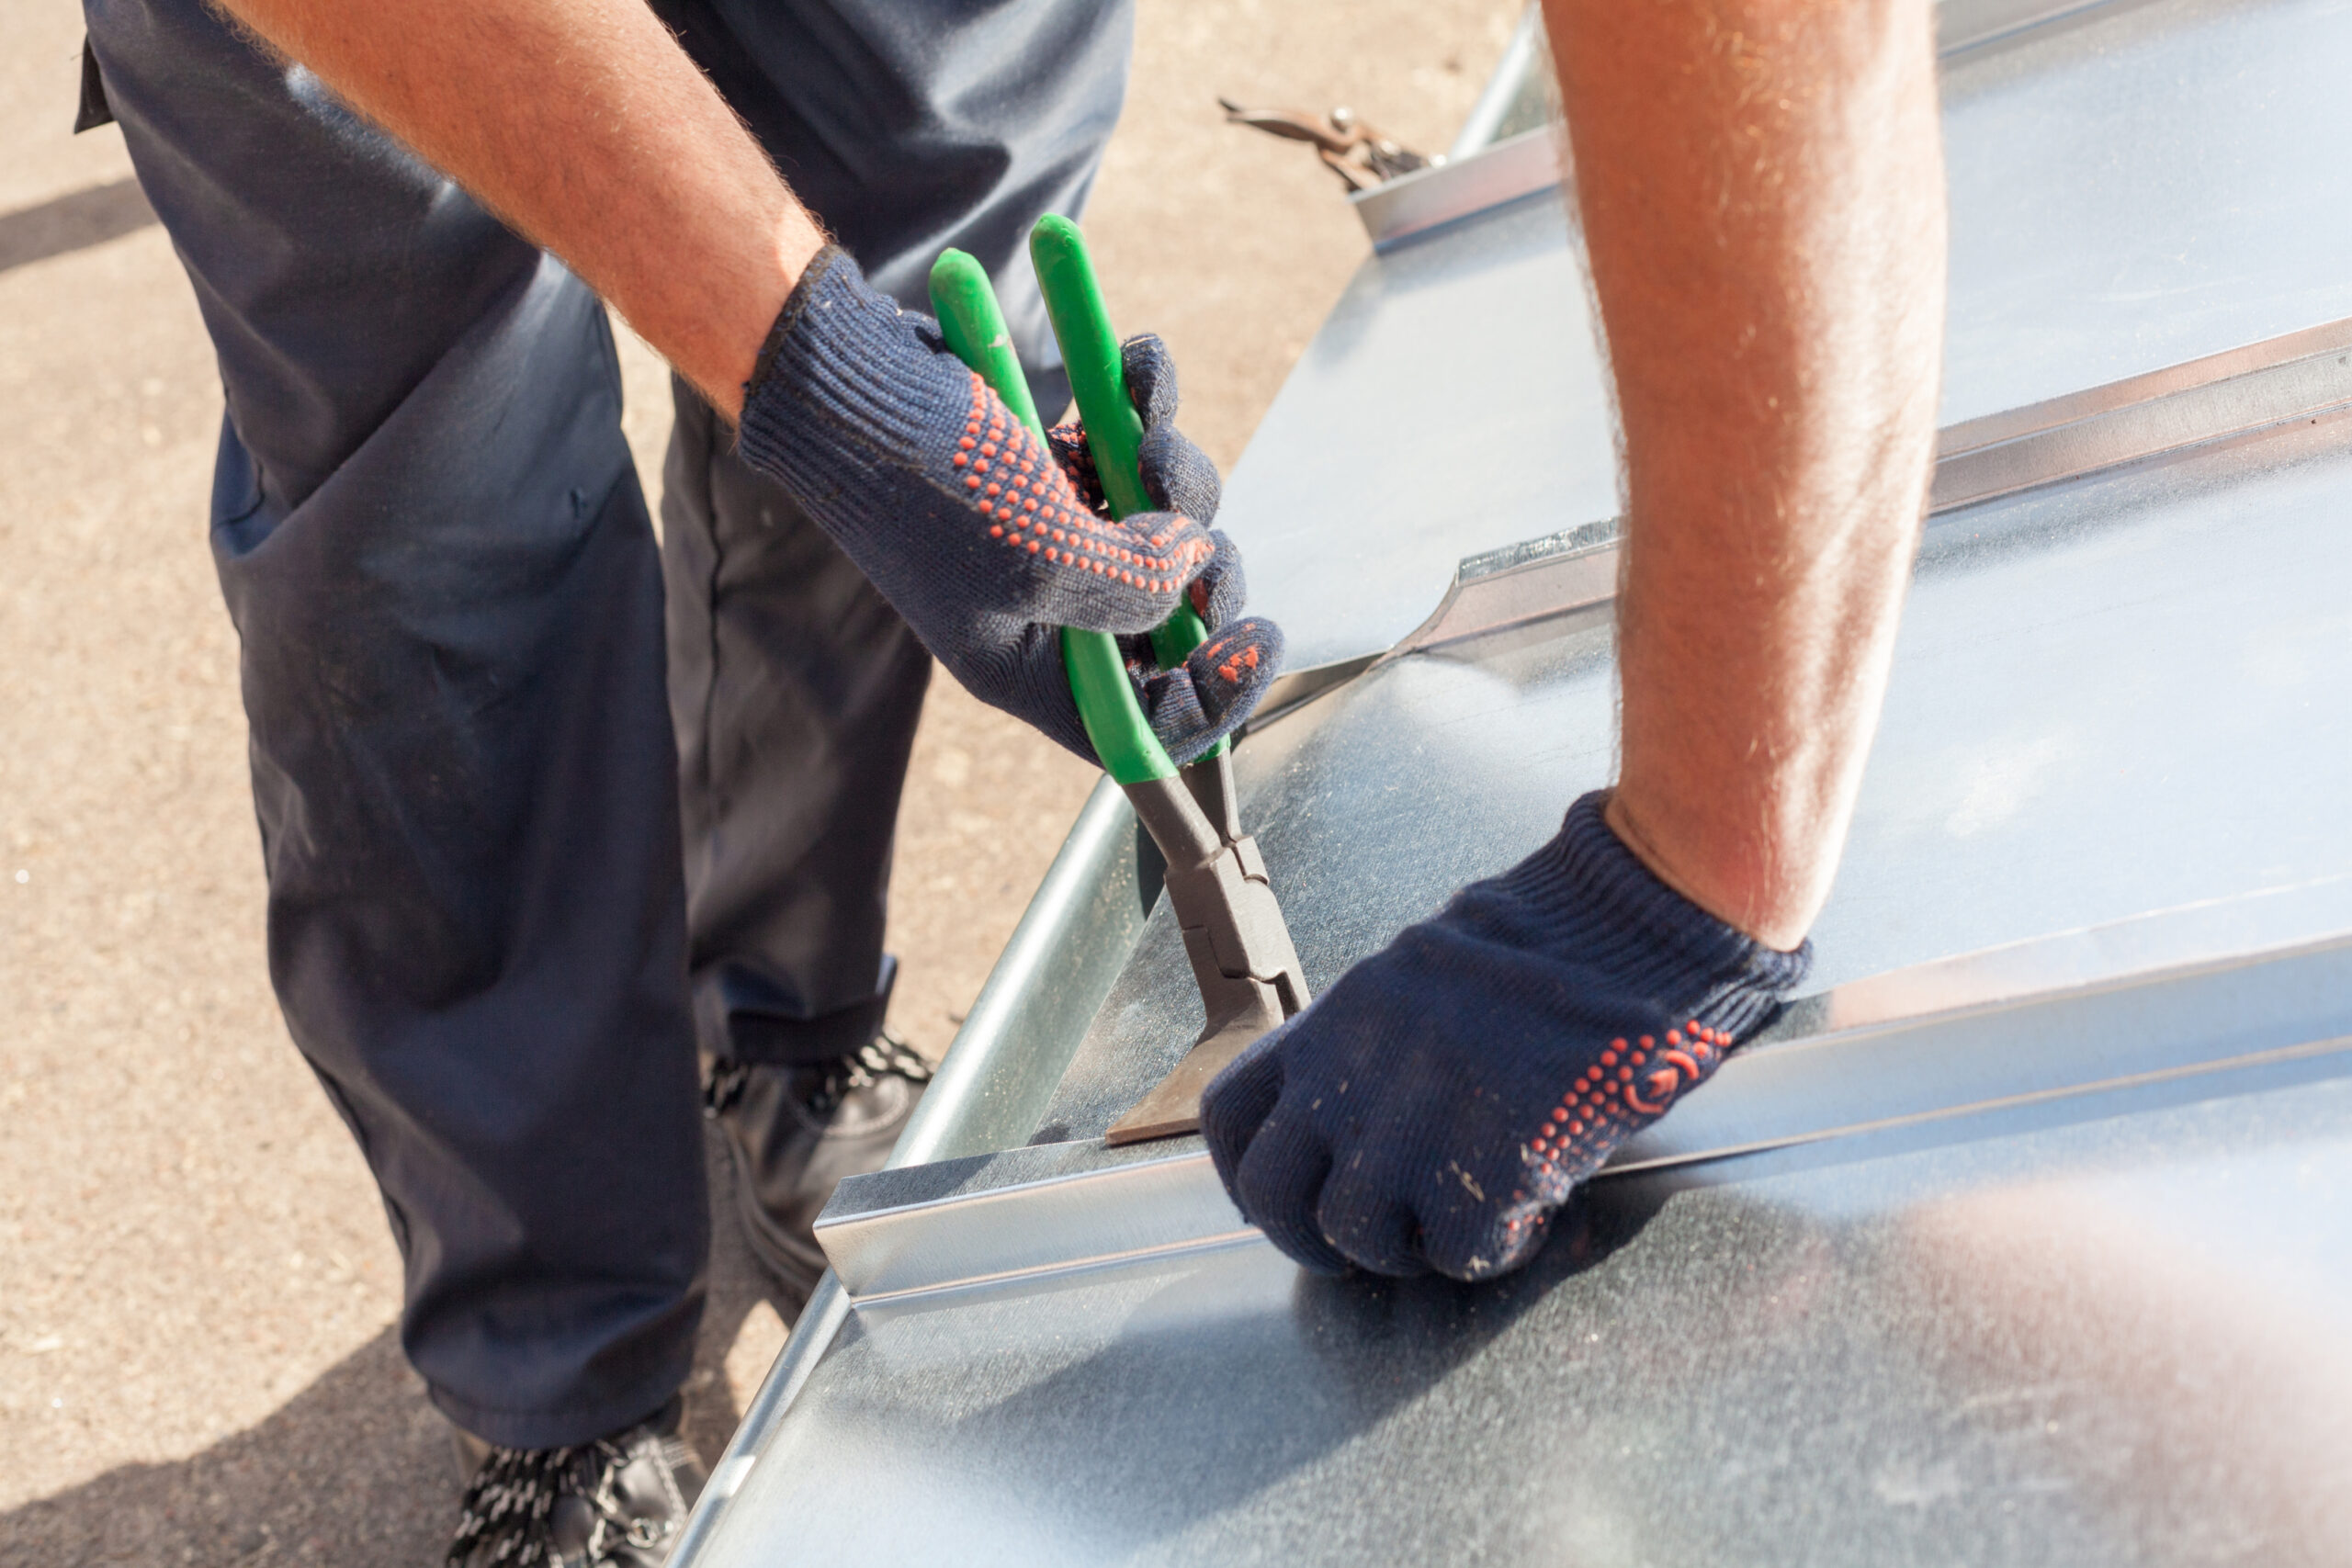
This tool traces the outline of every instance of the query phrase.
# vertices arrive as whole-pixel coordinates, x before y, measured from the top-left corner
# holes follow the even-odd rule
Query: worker
[[[1144,633],[1188,594],[1215,627],[1209,649],[1138,690],[1161,740],[1192,756],[1242,720],[1280,660],[1272,627],[1240,617],[1238,561],[1215,531],[1216,472],[1173,429],[1174,374],[1152,341],[1131,347],[1148,482],[1170,510],[1113,525],[910,314],[939,249],[960,244],[996,272],[1040,407],[1068,396],[1023,244],[1039,213],[1080,208],[1121,104],[1132,14],[1104,0],[87,0],[95,82],[197,291],[226,391],[210,536],[241,656],[268,893],[268,957],[285,1020],[376,1175],[404,1262],[401,1346],[457,1431],[469,1482],[451,1560],[653,1562],[668,1552],[701,1472],[679,1429],[708,1254],[702,1103],[734,1156],[738,1216],[755,1253],[801,1293],[823,1267],[809,1224],[839,1178],[886,1157],[928,1070],[881,1031],[893,973],[881,943],[893,820],[933,655],[970,689],[1090,757],[1053,628]],[[620,427],[617,369],[600,291],[681,371],[658,549]],[[782,164],[831,227],[823,231],[775,173]]]
[[[1622,1143],[1708,1077],[1800,984],[1848,829],[1883,696],[1929,479],[1943,335],[1946,219],[1929,7],[1918,0],[1544,0],[1573,154],[1574,191],[1615,385],[1624,467],[1624,536],[1616,616],[1621,694],[1618,779],[1570,807],[1558,835],[1500,875],[1481,881],[1342,976],[1304,1012],[1250,1046],[1204,1092],[1203,1126],[1216,1166],[1239,1209],[1307,1268],[1485,1278],[1524,1262],[1561,1203]]]
[[[630,1170],[687,1146],[670,983],[685,937],[646,803],[672,787],[641,747],[651,589],[626,478],[583,484],[609,438],[610,359],[579,277],[624,313],[708,405],[671,486],[770,483],[752,508],[803,513],[968,688],[1075,745],[1050,626],[1138,631],[1186,593],[1217,623],[1205,657],[1141,693],[1173,755],[1191,756],[1249,712],[1279,655],[1279,632],[1240,615],[1238,559],[1201,515],[1215,488],[1170,425],[1174,378],[1148,344],[1134,351],[1160,512],[1115,532],[892,296],[913,286],[877,258],[963,241],[1002,276],[1012,257],[945,220],[876,246],[823,191],[834,162],[908,191],[997,184],[989,211],[1075,202],[1113,96],[1080,67],[1125,13],[1040,5],[907,18],[791,7],[791,48],[764,52],[718,23],[739,8],[662,6],[685,49],[636,0],[227,0],[260,43],[234,59],[191,0],[88,0],[96,51],[141,172],[208,306],[231,391],[214,536],[243,637],[272,895],[272,960],[290,1023],[368,1149],[411,1259],[404,1338],[444,1409],[493,1446],[469,1490],[451,1560],[660,1561],[695,1471],[662,1402],[684,1369],[701,1235],[674,1175],[625,1194]],[[1924,0],[1547,0],[1628,465],[1622,763],[1615,789],[1575,803],[1556,838],[1362,964],[1220,1077],[1203,1105],[1210,1150],[1243,1213],[1310,1268],[1486,1276],[1524,1261],[1577,1179],[1719,1065],[1800,983],[1873,728],[1925,491],[1940,348],[1943,216]],[[356,352],[345,289],[382,272],[469,292],[392,372]],[[806,135],[769,135],[780,163],[887,287],[878,290],[808,213],[729,108],[782,55],[807,75]],[[736,763],[708,688],[680,703],[685,773]],[[526,1118],[577,1178],[497,1187],[514,1123]],[[961,168],[932,119],[990,111],[1021,128]],[[448,266],[448,247],[507,245],[435,170],[571,268],[516,245],[499,266]],[[632,1017],[634,1052],[564,1080],[599,1009]],[[335,228],[379,187],[400,193],[409,222],[390,243]],[[507,594],[527,599],[528,655],[498,660],[483,626]],[[909,126],[905,162],[866,161],[840,118]],[[726,587],[729,547],[760,548],[721,522],[707,530],[698,593]],[[673,609],[716,650],[672,649],[723,686],[729,631]],[[406,1205],[481,1220],[456,1259]],[[368,810],[399,843],[372,858],[341,841]],[[608,1267],[551,1293],[566,1247]],[[515,390],[566,375],[587,388],[571,404]],[[254,426],[285,433],[293,460],[255,450]],[[621,926],[603,949],[549,926]],[[481,468],[507,487],[466,512]]]

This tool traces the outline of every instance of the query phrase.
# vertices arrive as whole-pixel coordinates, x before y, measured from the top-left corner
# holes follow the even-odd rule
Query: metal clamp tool
[[[1397,176],[1444,161],[1442,156],[1433,159],[1404,146],[1362,120],[1345,107],[1333,107],[1322,119],[1298,110],[1250,108],[1222,97],[1218,99],[1228,123],[1243,125],[1283,139],[1306,142],[1315,147],[1322,162],[1343,180],[1352,193],[1369,190]]]
[[[1207,1026],[1179,1066],[1105,1134],[1112,1145],[1170,1136],[1197,1129],[1201,1090],[1246,1045],[1306,1006],[1309,997],[1295,953],[1256,844],[1240,829],[1228,748],[1225,743],[1179,770],[1142,715],[1114,637],[1064,628],[1064,660],[1081,719],[1102,764],[1125,793],[1166,860],[1165,885],[1204,1005]],[[1069,220],[1048,214],[1031,233],[1032,258],[1108,503],[1116,517],[1154,509],[1141,483],[1137,457],[1143,425],[1126,389],[1122,355],[1079,231]],[[985,271],[966,253],[949,249],[932,270],[930,291],[946,343],[1043,441],[1045,434]],[[1206,636],[1199,616],[1185,604],[1150,636],[1161,668],[1178,665]]]

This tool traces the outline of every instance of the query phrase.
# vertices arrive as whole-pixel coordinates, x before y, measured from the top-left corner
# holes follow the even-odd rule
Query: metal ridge
[[[1549,63],[1542,10],[1538,0],[1528,0],[1498,62],[1446,153],[1448,163],[1464,161],[1495,142],[1497,130],[1505,122],[1530,73]]]
[[[1557,124],[1498,141],[1491,140],[1528,73],[1549,62],[1538,6],[1528,6],[1445,159],[1349,197],[1376,252],[1450,222],[1550,190],[1559,190],[1571,174],[1559,143],[1565,130]],[[2132,0],[1944,0],[1937,8],[1937,55],[1947,62],[2009,46],[2055,24],[2078,20]]]
[[[2352,1066],[2352,878],[2336,878],[2045,937],[1855,982],[1795,1005],[1779,1025],[1729,1060],[1707,1088],[1620,1149],[1599,1179],[1690,1166],[1894,1128],[2342,1054]],[[844,1179],[816,1231],[855,1307],[993,1289],[1248,1243],[1254,1235],[1234,1209],[1196,1139],[1162,1157],[1111,1163],[1097,1145],[1042,1145],[960,1163],[926,1191],[907,1186],[908,1173]]]
[[[2047,934],[1850,981],[1792,1007],[1771,1031],[1771,1038],[1821,1035],[1928,1017],[1951,1017],[2037,997],[2076,993],[2143,976],[2289,954],[2352,937],[2352,875],[2337,875],[2174,907],[2102,924]]]
[[[2139,0],[1943,0],[1937,7],[1937,50],[1939,60],[1947,61],[2011,44],[2054,24],[2083,18],[2093,13]]]
[[[1560,128],[1549,125],[1492,143],[1472,154],[1408,173],[1348,197],[1378,253],[1440,226],[1543,193],[1558,193],[1567,174],[1559,149]]]
[[[1107,777],[1099,779],[969,1010],[932,1082],[893,1148],[888,1163],[894,1168],[978,1153],[1029,1135],[1091,1020],[1132,950],[1158,886],[1138,882],[1136,819],[1125,795]]]
[[[1947,427],[1939,434],[1928,509],[1930,518],[2031,491],[2174,457],[2217,444],[2352,411],[2352,320],[2341,320]],[[1377,663],[1540,622],[1607,603],[1616,595],[1621,524],[1607,519],[1464,558],[1441,602],[1423,623],[1387,650],[1339,675],[1340,665],[1283,677],[1297,683],[1261,725]]]
[[[843,1287],[859,1304],[1004,1280],[1044,1272],[1057,1273],[1244,1239],[1250,1232],[1216,1178],[1204,1150],[1196,1137],[1167,1145],[1182,1152],[1085,1168],[1100,1143],[1009,1151],[983,1174],[988,1184],[938,1197],[868,1209],[849,1178],[816,1224],[817,1236]],[[1065,1167],[1059,1173],[1024,1179],[1027,1170]]]
[[[1407,637],[1369,662],[1367,668],[1399,658],[1541,622],[1614,600],[1621,558],[1621,524],[1615,519],[1581,525],[1463,560],[1438,607]],[[1308,698],[1329,689],[1326,685],[1306,693]]]
[[[693,1562],[719,1528],[722,1517],[752,1472],[793,1402],[848,1318],[852,1301],[831,1272],[821,1276],[795,1320],[792,1333],[765,1376],[695,1501],[670,1559],[678,1563]]]
[[[1929,510],[1932,514],[2097,473],[2176,455],[2224,440],[2352,408],[2352,320],[2340,320],[1949,427],[1940,434]]]
[[[919,1169],[1008,1138],[1025,1136],[1142,926],[1142,888],[1136,880],[1134,815],[1123,793],[1105,778],[1091,795],[971,1008],[941,1068],[895,1145],[886,1170]],[[820,1276],[691,1512],[672,1560],[695,1562],[849,1314],[852,1298],[831,1270]],[[1059,983],[1038,983],[1050,968]]]
[[[1297,669],[1284,669],[1268,686],[1266,693],[1239,732],[1242,738],[1262,728],[1364,672],[1385,655],[1384,650]]]

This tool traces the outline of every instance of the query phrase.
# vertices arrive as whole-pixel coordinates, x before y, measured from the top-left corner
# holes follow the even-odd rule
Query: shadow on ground
[[[126,178],[65,195],[33,207],[0,215],[0,271],[105,243],[158,220],[136,180]]]
[[[459,1486],[446,1425],[401,1355],[395,1331],[388,1327],[259,1424],[175,1462],[124,1465],[62,1492],[0,1515],[0,1565],[9,1568],[62,1568],[111,1563],[231,1565],[292,1562],[419,1568],[439,1563],[454,1524]],[[706,1459],[716,1459],[740,1417],[725,1365],[746,1318],[766,1301],[788,1324],[800,1303],[778,1293],[746,1249],[732,1217],[731,1172],[715,1136],[706,1145],[712,1176],[714,1249],[709,1299],[689,1387],[688,1432]]]

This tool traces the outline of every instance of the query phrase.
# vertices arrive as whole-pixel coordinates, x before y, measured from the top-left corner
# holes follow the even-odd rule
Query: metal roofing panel
[[[2352,871],[2352,731],[2336,720],[2352,681],[2352,422],[2340,415],[2175,462],[1972,508],[1929,528],[1900,635],[1888,697],[1838,884],[1815,931],[1817,982],[1825,987],[2033,936]],[[1505,868],[1553,834],[1568,802],[1611,777],[1615,695],[1608,604],[1574,617],[1386,664],[1253,737],[1236,755],[1244,814],[1271,867],[1311,987],[1319,989],[1466,881]],[[1156,910],[1046,1110],[1041,1137],[1093,1137],[1178,1059],[1198,1033],[1202,1017],[1169,915]],[[2274,765],[2282,735],[2297,738],[2291,764]]]
[[[881,1562],[1724,1562],[1769,1564],[2329,1562],[2352,1532],[2352,1362],[2333,1327],[2352,1291],[2352,1079],[2306,1070],[2223,1100],[2145,1089],[2075,1112],[1796,1149],[1705,1172],[1663,1172],[1596,1185],[1527,1273],[1487,1287],[1306,1277],[1261,1240],[1007,1287],[854,1310],[784,1422],[736,1482],[728,1528],[695,1559],[702,1568],[828,1560]]]
[[[1953,237],[1944,420],[1963,423],[2352,315],[2352,210],[2329,149],[2352,141],[2352,100],[2340,86],[2352,58],[2352,11],[2333,0],[2272,0],[2256,6],[2164,0],[2068,9],[2064,21],[1947,62],[1944,111]],[[1401,638],[1435,606],[1463,556],[1611,516],[1617,505],[1612,426],[1583,281],[1562,205],[1546,193],[1470,216],[1367,259],[1274,402],[1228,486],[1222,519],[1248,548],[1254,608],[1283,622],[1299,669],[1374,653]]]
[[[2342,144],[2352,6],[2151,4],[1992,8],[2066,19],[1952,63],[1946,79],[1956,241],[1947,417],[1986,495],[2036,452],[2123,454],[2131,464],[1964,506],[1929,527],[1844,873],[1815,934],[1826,987],[1589,1186],[1528,1272],[1481,1286],[1308,1279],[1235,1224],[1193,1140],[1107,1153],[1089,1141],[1190,1043],[1199,1008],[1116,795],[1097,795],[905,1140],[898,1171],[844,1185],[825,1228],[851,1289],[828,1277],[718,1472],[680,1568],[844,1554],[868,1561],[2335,1562],[2352,1526],[2352,1365],[2332,1327],[2352,1305],[2351,829],[2351,430],[2333,343],[2227,385],[2185,372],[2154,423],[2196,426],[2154,460],[2078,392],[2352,316],[2340,175],[2311,150]],[[1558,203],[1528,199],[1437,230],[1368,262],[1271,413],[1227,495],[1260,607],[1283,620],[1304,662],[1386,649],[1429,614],[1463,556],[1607,516],[1613,472],[1598,366]],[[1467,879],[1511,863],[1609,772],[1614,686],[1605,599],[1578,611],[1396,659],[1253,734],[1237,755],[1244,802],[1317,987]]]

